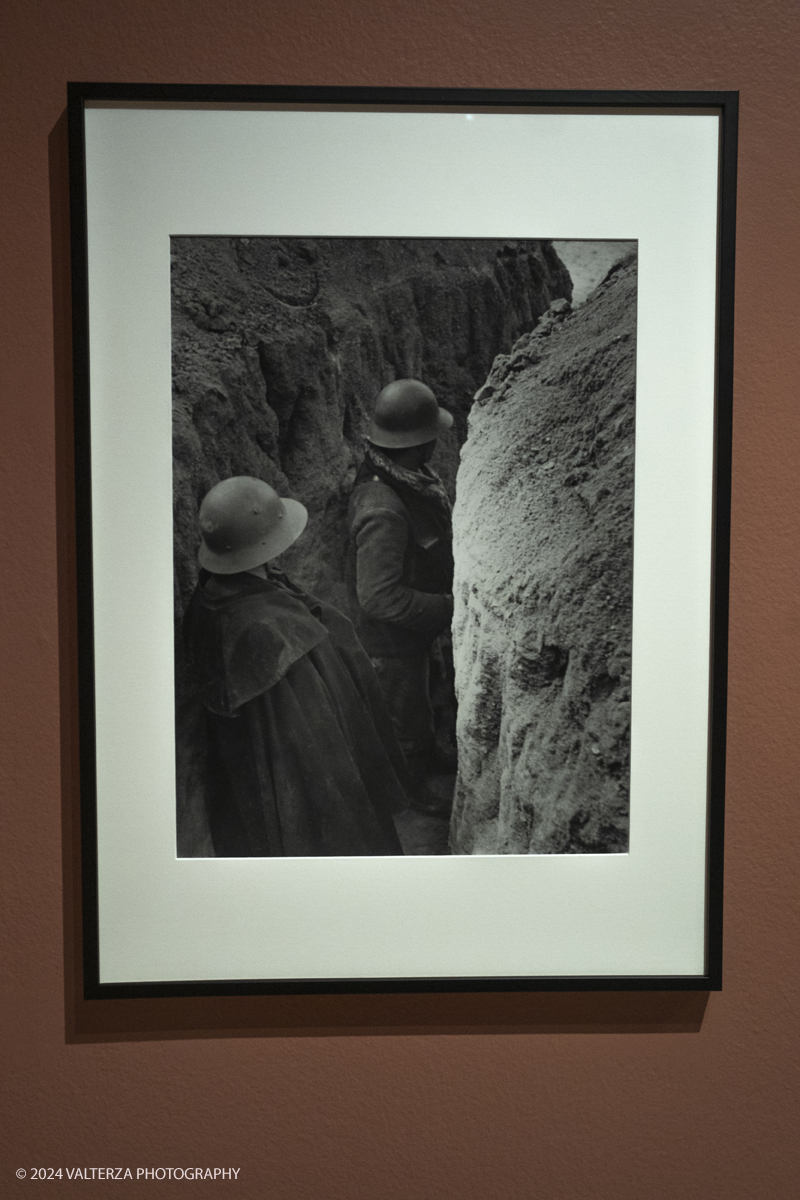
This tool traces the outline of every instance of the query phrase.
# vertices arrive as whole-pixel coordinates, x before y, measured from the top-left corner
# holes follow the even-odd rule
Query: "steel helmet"
[[[299,537],[306,525],[308,514],[304,506],[297,501],[281,498],[275,490],[262,481],[249,476],[236,476],[221,481],[208,492],[201,504],[199,518],[202,541],[198,554],[200,565],[214,574],[232,574],[262,565],[286,549]]]
[[[403,379],[392,382],[379,393],[367,438],[375,445],[386,448],[405,448],[423,444],[433,440],[453,425],[453,416],[439,406],[431,389],[419,381],[411,379]]]

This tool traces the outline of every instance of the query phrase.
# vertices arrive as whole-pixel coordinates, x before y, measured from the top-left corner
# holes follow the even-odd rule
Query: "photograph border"
[[[541,91],[459,89],[144,85],[77,83],[68,85],[70,223],[71,229],[78,697],[83,958],[83,982],[85,999],[181,996],[413,992],[718,990],[722,980],[723,835],[724,814],[733,356],[733,325],[738,94],[733,92]],[[709,726],[706,867],[706,967],[702,976],[507,976],[503,977],[207,980],[112,984],[100,982],[99,936],[91,472],[88,231],[84,110],[92,101],[110,104],[175,105],[390,106],[432,108],[535,108],[550,111],[718,112],[720,119],[717,321],[713,496],[711,650],[709,669]]]

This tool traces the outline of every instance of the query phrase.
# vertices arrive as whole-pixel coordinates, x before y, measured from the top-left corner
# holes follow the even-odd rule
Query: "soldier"
[[[436,638],[450,627],[453,611],[452,508],[441,481],[428,464],[440,433],[452,427],[453,417],[439,406],[431,389],[417,380],[405,379],[391,383],[378,395],[368,435],[364,462],[357,475],[349,507],[350,542],[347,578],[358,634],[378,674],[412,779],[412,808],[431,815],[446,816],[451,806],[426,786],[426,775],[443,753],[437,750],[430,687],[431,649]],[[454,769],[455,764],[448,762],[444,769]]]
[[[402,855],[392,815],[407,808],[405,764],[394,735],[378,680],[349,620],[335,609],[304,593],[271,563],[301,535],[307,520],[306,508],[295,500],[283,499],[263,481],[235,476],[214,486],[200,505],[200,579],[183,618],[187,655],[207,725],[209,820],[217,856]]]

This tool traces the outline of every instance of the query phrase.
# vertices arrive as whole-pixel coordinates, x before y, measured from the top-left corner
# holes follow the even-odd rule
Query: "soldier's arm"
[[[453,610],[452,596],[422,592],[412,588],[403,582],[403,568],[409,533],[407,523],[402,515],[387,508],[372,508],[359,522],[355,534],[357,550],[357,593],[360,607],[372,619],[394,624],[417,633],[435,636],[449,626]]]

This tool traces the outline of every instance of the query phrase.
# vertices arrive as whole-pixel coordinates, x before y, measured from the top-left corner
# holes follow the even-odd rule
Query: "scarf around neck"
[[[452,512],[452,506],[443,484],[438,475],[426,464],[416,472],[397,464],[372,443],[366,441],[365,462],[379,474],[383,476],[400,490],[408,490],[436,507],[449,519]]]

